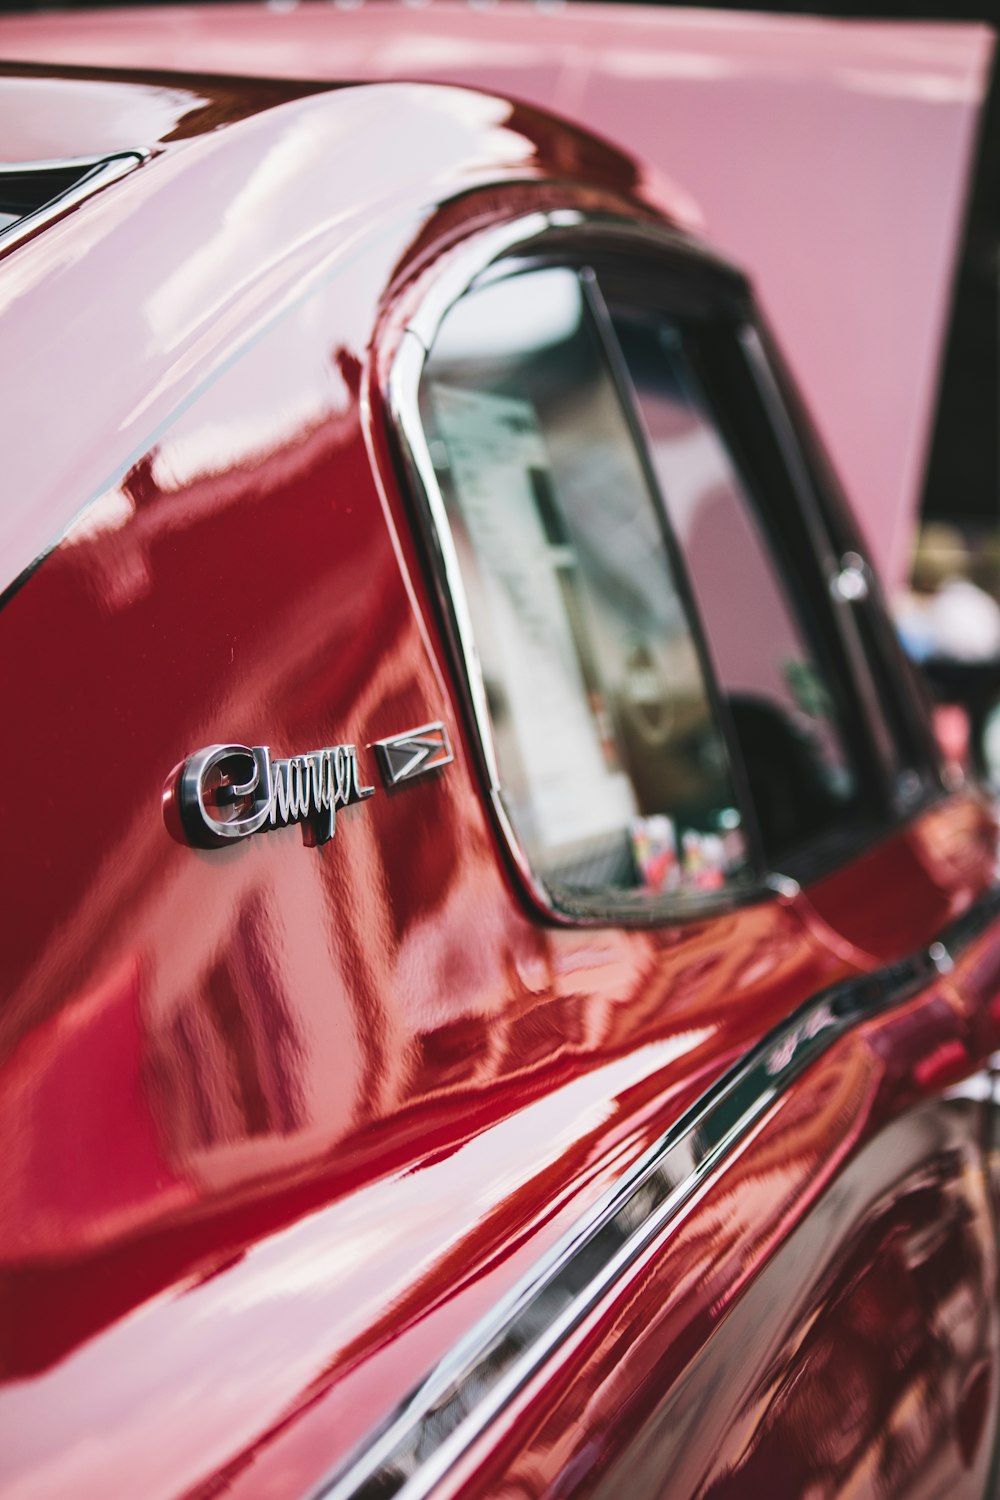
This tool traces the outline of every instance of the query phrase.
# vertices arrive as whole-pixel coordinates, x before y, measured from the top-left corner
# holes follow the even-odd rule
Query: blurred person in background
[[[910,588],[898,598],[894,616],[907,655],[921,668],[935,702],[934,720],[937,737],[947,765],[960,775],[970,763],[997,788],[1000,784],[1000,610],[994,590],[1000,573],[1000,536],[992,532],[970,545],[956,526],[934,521],[920,528],[914,553]]]
[[[905,648],[913,661],[921,662],[938,657],[960,662],[979,662],[1000,659],[1000,603],[975,580],[989,570],[992,560],[985,548],[972,551],[957,528],[941,523],[929,523],[920,529],[915,550],[910,588],[898,601],[895,618]]]

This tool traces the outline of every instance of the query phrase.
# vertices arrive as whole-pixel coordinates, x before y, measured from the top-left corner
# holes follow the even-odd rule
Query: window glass
[[[505,808],[533,868],[557,898],[632,893],[639,899],[712,890],[747,875],[743,832],[722,735],[690,620],[671,562],[660,510],[620,396],[598,322],[591,311],[585,277],[554,267],[513,276],[472,292],[449,312],[427,361],[420,392],[422,421],[464,583]]]
[[[698,604],[717,681],[746,770],[766,857],[779,866],[826,834],[842,831],[844,816],[859,804],[859,781],[847,748],[834,682],[807,639],[762,528],[747,480],[739,471],[711,415],[681,330],[667,321],[616,312],[614,322],[639,403],[654,471]]]

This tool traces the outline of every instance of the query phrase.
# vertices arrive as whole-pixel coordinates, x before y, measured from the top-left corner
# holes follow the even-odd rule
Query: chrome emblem
[[[373,796],[375,787],[360,785],[356,747],[352,744],[327,747],[285,759],[272,759],[268,746],[211,745],[186,759],[179,778],[179,812],[187,841],[202,847],[224,846],[262,831],[302,823],[305,842],[321,845],[335,836],[337,810]]]
[[[443,723],[436,721],[399,735],[378,741],[374,745],[385,784],[389,788],[451,763],[454,758],[447,732]]]

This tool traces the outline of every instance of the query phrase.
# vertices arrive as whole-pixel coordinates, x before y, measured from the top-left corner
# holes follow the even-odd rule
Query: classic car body
[[[14,213],[0,246],[5,481],[0,659],[11,765],[5,783],[0,1218],[3,1486],[9,1496],[604,1495],[982,1495],[995,1486],[998,1380],[994,1055],[1000,1023],[995,821],[974,789],[944,783],[859,543],[740,276],[686,234],[685,207],[609,147],[533,109],[481,93],[413,83],[344,87],[8,67],[0,92],[14,164],[86,156],[75,196]],[[669,459],[678,403],[642,386],[644,337],[669,325],[697,355],[712,401],[688,400],[685,434],[753,479],[729,485],[744,517],[706,573],[667,527],[650,541],[689,615],[705,614],[691,651],[711,690],[656,731],[700,713],[693,807],[727,756],[736,788],[715,833],[694,829],[673,885],[649,874],[637,837],[625,887],[587,873],[514,786],[501,684],[515,701],[527,674],[493,677],[481,598],[493,587],[461,465],[502,415],[539,488],[546,476],[529,388],[563,464],[600,429],[643,519],[659,514],[657,454]],[[774,655],[772,591],[809,651],[781,668],[799,719],[828,719],[845,761],[822,817],[795,781],[789,736],[752,748],[751,719],[711,665],[748,645],[749,678]],[[595,374],[583,409],[551,374],[544,331],[570,290]],[[536,288],[531,318],[494,318],[490,359],[468,344],[467,314]],[[539,349],[510,390],[510,341],[539,337]],[[277,776],[287,800],[268,826],[259,782]],[[550,572],[579,565],[584,553],[558,536]],[[569,743],[559,780],[572,790],[581,768]],[[748,848],[711,864],[739,826]],[[575,705],[594,738],[594,691]],[[129,156],[112,180],[87,174]]]

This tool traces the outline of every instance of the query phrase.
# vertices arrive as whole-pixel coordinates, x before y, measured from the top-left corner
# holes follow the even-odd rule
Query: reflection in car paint
[[[605,1298],[614,1297],[616,1284],[654,1240],[662,1247],[662,1237],[709,1174],[724,1172],[727,1157],[805,1067],[852,1027],[912,997],[940,971],[937,959],[927,951],[890,970],[849,982],[810,1003],[799,1017],[785,1025],[700,1100],[579,1226],[575,1226],[526,1280],[413,1393],[393,1421],[348,1471],[320,1491],[325,1500],[365,1500],[405,1493],[408,1500],[427,1494],[549,1360],[558,1359],[559,1347]],[[1000,893],[993,893],[965,922],[959,932],[965,941],[1000,912]],[[966,1058],[960,1048],[955,1061],[960,1070]]]

